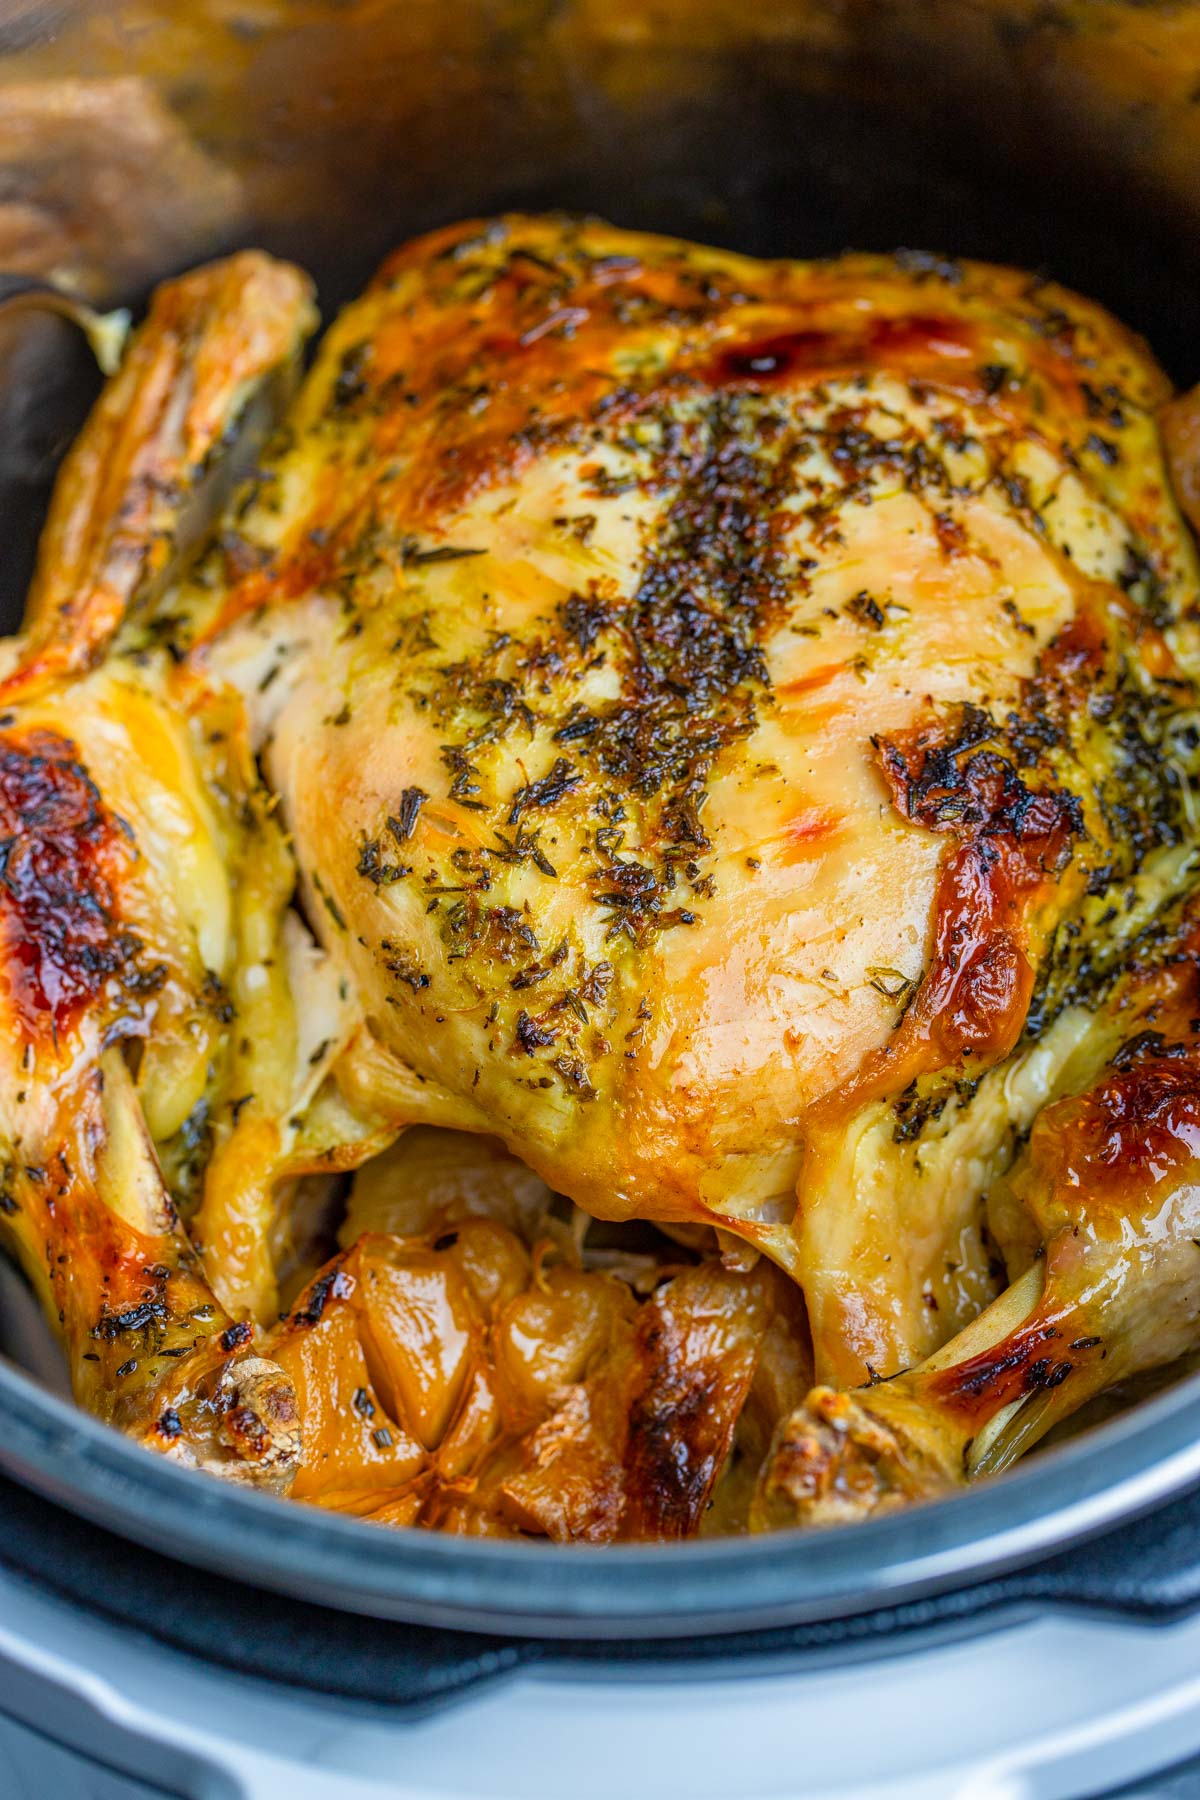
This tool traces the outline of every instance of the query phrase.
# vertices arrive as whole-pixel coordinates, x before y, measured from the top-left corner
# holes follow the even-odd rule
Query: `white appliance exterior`
[[[1200,1617],[1172,1626],[1117,1624],[1080,1616],[1027,1619],[924,1650],[824,1669],[684,1679],[647,1671],[521,1672],[420,1717],[337,1704],[213,1668],[68,1606],[7,1575],[0,1575],[0,1795],[3,1800],[149,1800],[163,1792],[200,1800],[637,1800],[1070,1800],[1104,1793],[1200,1754]],[[1200,1773],[1147,1792],[1200,1794]]]

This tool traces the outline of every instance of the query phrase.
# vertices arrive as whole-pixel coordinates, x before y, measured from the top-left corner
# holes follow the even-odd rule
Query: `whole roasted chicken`
[[[1022,273],[912,254],[773,264],[585,222],[515,217],[447,229],[401,249],[327,333],[298,392],[285,396],[315,312],[300,272],[249,252],[164,286],[61,472],[23,631],[0,666],[3,1227],[63,1337],[79,1401],[173,1458],[387,1522],[597,1540],[835,1520],[939,1492],[1008,1463],[1099,1393],[1200,1346],[1200,1010],[1197,813],[1200,570],[1181,508],[1200,497],[1200,427],[1139,342],[1094,305]],[[247,469],[238,429],[272,406],[280,423]]]

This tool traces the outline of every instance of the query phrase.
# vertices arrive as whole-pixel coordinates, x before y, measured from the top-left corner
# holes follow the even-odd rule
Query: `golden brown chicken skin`
[[[1007,1460],[1114,1379],[1189,1348],[1197,1329],[1180,1233],[1156,1230],[1160,1151],[1112,1120],[1122,1108],[1188,1150],[1197,570],[1165,461],[1187,499],[1189,416],[1143,346],[1094,305],[1014,271],[907,255],[771,264],[592,223],[513,217],[441,231],[401,250],[329,331],[275,438],[187,567],[188,504],[249,395],[290,367],[311,318],[304,279],[265,258],[232,259],[161,295],[62,475],[25,636],[0,669],[12,755],[41,756],[75,797],[52,829],[75,938],[0,895],[17,1013],[32,957],[91,972],[59,1021],[40,1011],[35,1078],[14,1061],[0,1083],[14,1168],[59,1170],[48,1199],[24,1192],[9,1229],[64,1329],[80,1398],[175,1455],[382,1522],[593,1541],[830,1520],[946,1488]],[[13,842],[34,841],[39,799],[16,782]],[[39,1107],[36,1139],[15,1112],[28,1091]]]
[[[277,1368],[257,1354],[252,1327],[219,1302],[180,1214],[190,1182],[179,1149],[213,1101],[219,1108],[236,985],[260,881],[245,879],[281,853],[238,720],[222,705],[205,707],[202,730],[166,697],[158,671],[142,659],[103,655],[129,604],[148,599],[178,546],[197,489],[260,389],[290,363],[312,316],[307,281],[297,272],[250,253],[165,286],[64,467],[43,541],[25,637],[0,649],[0,1022],[0,1141],[4,1147],[0,1227],[60,1332],[78,1400],[176,1459],[270,1487],[290,1484],[300,1448],[293,1392]],[[280,936],[291,868],[281,906],[257,909],[260,932]]]
[[[456,1123],[497,1133],[553,1186],[597,1216],[718,1227],[777,1260],[805,1290],[822,1371],[850,1380],[928,1354],[992,1296],[980,1198],[1028,1121],[970,1098],[983,1073],[1020,1049],[1032,1007],[1041,1020],[1058,927],[1107,885],[1147,879],[1184,833],[1181,789],[1158,746],[1190,689],[1196,566],[1166,479],[1154,410],[1168,390],[1145,350],[1095,307],[1011,271],[877,258],[770,265],[591,224],[515,219],[439,233],[400,252],[329,332],[276,456],[198,581],[171,597],[191,669],[241,691],[301,867],[309,911],[326,945],[350,970],[378,1042],[450,1101]],[[1025,1106],[1048,1099],[1054,1072],[1042,1056]]]
[[[1,1227],[63,1336],[78,1400],[184,1461],[221,1465],[232,1475],[286,1486],[294,1468],[298,1442],[293,1396],[277,1370],[251,1352],[252,1331],[219,1304],[180,1218],[151,1134],[168,1144],[219,1052],[227,995],[216,969],[232,960],[228,883],[239,850],[201,785],[184,729],[152,692],[109,668],[69,694],[47,692],[0,732],[0,936],[4,949],[0,1122],[4,1145]],[[104,794],[89,770],[104,770]]]
[[[755,1526],[842,1521],[947,1492],[973,1476],[1001,1471],[1099,1393],[1194,1350],[1200,1330],[1200,1185],[1200,919],[1194,899],[1146,931],[1087,1034],[1077,1040],[1070,1091],[1042,1110],[1010,1175],[992,1192],[988,1224],[1011,1278],[1011,1286],[972,1323],[918,1367],[852,1394],[819,1388],[779,1426],[752,1505]]]

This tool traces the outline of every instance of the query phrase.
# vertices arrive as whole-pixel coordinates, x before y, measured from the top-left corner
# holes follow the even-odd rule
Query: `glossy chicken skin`
[[[63,1332],[79,1400],[176,1455],[285,1483],[298,1446],[293,1401],[278,1371],[249,1354],[250,1333],[218,1304],[182,1224],[154,1147],[176,1135],[221,1053],[226,990],[237,956],[236,906],[229,886],[249,833],[228,829],[194,762],[186,726],[130,671],[112,665],[70,690],[49,691],[11,713],[0,737],[0,817],[5,852],[0,921],[5,950],[0,1106],[4,1144],[3,1229]],[[103,770],[103,793],[89,771]]]
[[[1144,349],[1094,306],[1015,272],[906,256],[772,265],[596,225],[514,218],[442,232],[402,250],[329,332],[280,432],[185,574],[189,503],[254,390],[289,366],[311,317],[304,279],[264,258],[233,259],[165,291],[63,472],[24,640],[2,670],[17,859],[0,895],[17,1014],[29,961],[47,961],[67,1010],[38,1000],[0,1083],[20,1189],[8,1228],[64,1330],[80,1398],[177,1456],[380,1520],[562,1537],[675,1536],[754,1523],[842,1516],[997,1467],[1038,1434],[1005,1360],[1085,1302],[1053,1286],[1054,1246],[1083,1226],[1050,1162],[1062,1128],[1100,1135],[1125,1075],[1104,1069],[1157,1021],[1118,974],[1194,965],[1179,900],[1192,886],[1196,560],[1167,479],[1158,413],[1170,390]],[[1146,1230],[1145,1158],[1126,1133],[1112,1173],[1109,1302],[1082,1323],[1045,1420],[1191,1340],[1192,1294]],[[28,760],[59,770],[50,841],[62,891],[48,913],[25,914],[19,860],[45,832]],[[556,1193],[599,1220],[662,1225],[654,1250],[614,1249],[565,1218]],[[1138,1257],[1172,1297],[1171,1331],[1124,1303]],[[1192,1052],[1183,1024],[1137,1077],[1165,1094]],[[337,1255],[324,1265],[338,1176],[358,1167]]]
[[[496,1132],[555,1188],[598,1216],[717,1226],[773,1256],[804,1288],[822,1371],[843,1380],[904,1365],[932,1349],[992,1296],[980,1198],[1030,1119],[966,1102],[974,1081],[1018,1046],[1057,926],[1103,883],[1133,877],[1183,833],[1180,790],[1156,749],[1189,687],[1195,562],[1166,481],[1154,411],[1168,389],[1142,348],[1095,307],[1013,272],[878,258],[773,266],[599,226],[517,219],[443,232],[401,251],[328,333],[278,451],[197,580],[168,600],[190,668],[241,691],[294,844],[315,928],[352,973],[376,1038],[468,1127]],[[1043,1068],[1025,1103],[1036,1113],[1054,1073]],[[926,1150],[942,1164],[936,1181],[918,1173]]]
[[[854,1394],[819,1388],[779,1426],[752,1509],[756,1527],[837,1522],[945,1493],[973,1476],[1001,1471],[1077,1409],[1109,1387],[1193,1351],[1200,1333],[1200,1184],[1200,926],[1195,901],[1145,934],[1102,1011],[1076,1042],[1071,1090],[1040,1113],[1023,1154],[992,1196],[988,1220],[1013,1282],[1000,1298],[921,1366]]]
[[[238,719],[220,704],[204,707],[201,732],[167,698],[152,666],[115,656],[96,668],[115,624],[169,564],[199,482],[256,393],[288,363],[311,316],[307,285],[298,274],[250,254],[161,289],[147,322],[66,465],[45,537],[25,641],[5,645],[0,680],[8,706],[0,721],[1,943],[0,1126],[3,1142],[2,1230],[59,1327],[79,1400],[171,1456],[261,1484],[288,1486],[300,1447],[293,1393],[278,1369],[255,1351],[252,1330],[218,1302],[178,1212],[189,1182],[177,1149],[209,1088],[217,1108],[236,982],[260,883],[245,876],[280,854]],[[265,929],[282,937],[290,880]]]

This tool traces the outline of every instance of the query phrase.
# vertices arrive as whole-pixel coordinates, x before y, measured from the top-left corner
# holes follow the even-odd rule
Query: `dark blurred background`
[[[101,303],[139,302],[154,279],[238,244],[259,243],[312,269],[327,313],[355,290],[390,246],[409,234],[459,216],[514,206],[596,210],[624,224],[703,238],[761,254],[816,255],[850,247],[939,249],[1039,268],[1102,299],[1148,337],[1178,382],[1200,379],[1200,4],[1136,0],[0,0],[0,268],[47,274]],[[65,325],[25,318],[0,329],[0,616],[10,624],[26,579],[50,473],[96,387],[85,353]]]

